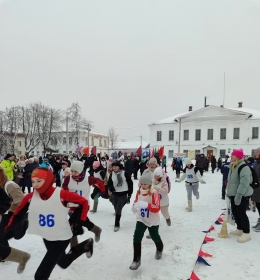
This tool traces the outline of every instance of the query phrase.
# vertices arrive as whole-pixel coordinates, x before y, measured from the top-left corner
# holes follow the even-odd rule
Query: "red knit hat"
[[[238,157],[236,158],[242,159],[244,157],[244,153],[243,149],[236,149],[238,150],[234,150],[232,153],[232,155]]]
[[[94,161],[93,163],[93,167],[99,168],[98,167],[100,166],[100,162],[98,161]]]
[[[33,171],[31,177],[32,178],[39,178],[45,180],[44,184],[39,188],[34,190],[40,193],[43,193],[54,184],[55,180],[55,178],[51,170],[49,169],[42,168],[38,168],[34,170]]]

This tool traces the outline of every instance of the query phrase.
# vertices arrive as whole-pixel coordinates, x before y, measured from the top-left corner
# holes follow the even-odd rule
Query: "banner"
[[[195,159],[195,150],[188,150],[188,158],[193,159]]]

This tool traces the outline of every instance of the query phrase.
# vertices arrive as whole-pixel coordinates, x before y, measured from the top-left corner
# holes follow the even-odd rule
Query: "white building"
[[[68,154],[76,153],[76,148],[79,146],[85,146],[83,147],[90,146],[90,153],[92,148],[92,147],[96,146],[96,151],[102,156],[109,153],[109,136],[105,135],[91,131],[89,135],[89,145],[88,144],[88,133],[82,131],[77,134],[73,134],[69,133],[68,142]],[[50,142],[48,147],[53,153],[66,154],[66,132],[58,132],[56,137]],[[38,144],[31,153],[38,156],[42,156],[44,152],[42,144]]]
[[[242,102],[239,102],[238,108],[225,108],[210,105],[196,111],[192,111],[191,105],[189,111],[156,122],[149,125],[150,129],[150,148],[164,146],[165,148],[165,155],[172,159],[174,153],[180,152],[188,154],[188,151],[195,151],[195,154],[203,153],[208,156],[212,155],[223,157],[227,154],[231,155],[232,149],[243,148],[246,155],[253,155],[256,148],[260,147],[259,131],[260,123],[260,110],[251,109],[242,107]]]

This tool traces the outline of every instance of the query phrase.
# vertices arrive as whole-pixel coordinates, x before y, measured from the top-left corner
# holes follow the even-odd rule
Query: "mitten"
[[[134,205],[135,208],[138,209],[147,208],[148,207],[148,203],[144,201],[137,201]]]
[[[138,210],[134,207],[134,203],[131,209],[131,211],[135,214],[137,211]]]
[[[242,196],[243,195],[237,194],[236,195],[234,199],[235,205],[237,205],[237,206],[241,204]]]
[[[126,202],[127,204],[131,204],[130,203],[131,196],[128,196]]]
[[[93,200],[95,195],[95,194],[93,193],[90,195]]]

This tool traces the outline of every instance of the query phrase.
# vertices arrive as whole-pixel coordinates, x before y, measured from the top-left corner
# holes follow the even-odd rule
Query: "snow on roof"
[[[177,114],[171,117],[166,118],[152,123],[149,125],[163,124],[174,123],[175,121],[175,119],[188,114],[193,112],[195,111],[188,111],[188,112]]]
[[[118,141],[116,147],[117,145],[116,150],[125,149],[137,149],[139,148],[141,144],[140,141]],[[149,143],[148,141],[144,141],[143,139],[142,143],[142,147],[145,148]]]
[[[235,108],[228,108],[228,109],[242,112],[251,114],[252,116],[251,115],[250,119],[260,119],[260,110],[252,109],[250,108],[239,107]]]

